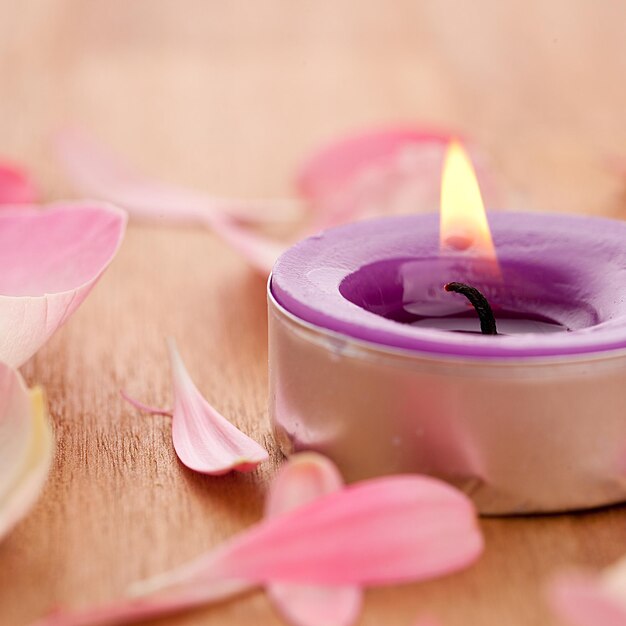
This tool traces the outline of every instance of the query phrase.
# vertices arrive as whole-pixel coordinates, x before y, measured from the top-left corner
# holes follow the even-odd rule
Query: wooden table
[[[626,6],[621,3],[590,3],[580,0],[457,3],[366,0],[336,2],[165,0],[33,0],[24,3],[0,2],[0,151],[31,166],[49,199],[72,195],[50,148],[50,135],[67,121],[84,125],[155,176],[218,193],[254,197],[288,193],[291,173],[305,151],[338,132],[386,121],[411,120],[469,131],[492,155],[495,170],[508,181],[514,205],[615,215],[623,210],[623,181],[606,165],[626,151]],[[182,562],[259,518],[267,482],[280,461],[267,424],[266,318],[263,281],[208,231],[132,225],[120,254],[95,291],[62,331],[23,369],[28,381],[46,386],[58,444],[56,461],[44,494],[35,509],[0,546],[0,625],[20,626],[56,603],[78,604],[111,598],[132,581]],[[475,568],[439,581],[368,592],[362,625],[410,625],[419,614],[431,612],[449,626],[542,626],[552,623],[542,598],[542,586],[551,573],[564,565],[604,566],[626,551],[626,510],[618,507],[597,512],[538,518],[484,520],[487,553]],[[172,452],[169,418],[140,415],[120,400],[119,388],[155,404],[169,404],[170,383],[164,338],[172,334],[204,395],[238,425],[269,446],[273,460],[256,474],[206,478],[184,470]],[[171,624],[280,624],[263,593],[161,622]]]

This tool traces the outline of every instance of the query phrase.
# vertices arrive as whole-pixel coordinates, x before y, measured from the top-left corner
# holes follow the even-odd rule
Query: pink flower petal
[[[214,216],[223,215],[250,222],[264,223],[297,219],[302,214],[303,204],[295,199],[246,200],[242,199],[216,198],[201,193],[152,180],[136,173],[105,148],[77,129],[66,129],[57,136],[57,150],[71,180],[86,194],[114,202],[127,209],[133,217],[153,219],[158,218],[177,223],[203,221]]]
[[[56,609],[30,626],[116,626],[160,618],[207,604],[219,602],[247,591],[253,586],[248,583],[226,581],[222,583],[218,581],[215,585],[189,586],[184,589],[153,595],[149,597],[128,597],[106,605],[90,607],[74,610]]]
[[[221,475],[232,470],[246,472],[254,470],[258,464],[268,459],[268,453],[264,448],[239,430],[213,408],[203,397],[194,385],[172,340],[169,344],[175,399],[172,422],[174,447],[181,462],[191,469],[203,473],[213,475]]]
[[[338,469],[327,457],[315,452],[303,452],[294,455],[284,464],[272,481],[266,500],[265,512],[266,518],[274,518],[318,499],[322,496],[339,491],[344,487],[344,481]]]
[[[567,573],[557,576],[552,582],[548,589],[548,598],[551,606],[556,614],[566,623],[572,626],[626,626],[626,568],[626,560],[621,566],[625,571],[619,577],[621,591],[615,583],[615,577],[610,574],[602,576],[588,573]]]
[[[112,201],[126,208],[133,217],[148,219],[162,219],[175,224],[188,222],[199,223],[207,226],[244,257],[249,264],[263,275],[268,275],[276,259],[290,245],[272,239],[243,226],[238,220],[250,222],[274,222],[289,218],[294,219],[302,213],[303,205],[298,199],[260,200],[239,200],[212,198],[202,194],[143,178],[132,171],[104,148],[77,130],[67,130],[58,136],[58,151],[70,177],[84,193]]]
[[[253,231],[229,218],[214,216],[205,220],[206,224],[223,240],[235,250],[256,270],[264,276],[268,275],[278,257],[288,248],[290,244],[272,239],[262,234]]]
[[[113,201],[127,208],[134,217],[158,218],[177,223],[190,221],[205,224],[236,250],[261,274],[267,275],[278,257],[291,243],[275,240],[243,226],[240,221],[264,223],[289,218],[294,219],[310,206],[317,209],[314,219],[293,241],[353,219],[438,209],[441,170],[445,148],[452,135],[448,132],[407,127],[377,129],[337,141],[314,154],[301,169],[298,178],[298,187],[304,199],[260,200],[232,200],[215,198],[141,177],[122,164],[103,147],[76,130],[69,130],[59,135],[58,150],[70,176],[86,193]],[[477,172],[487,206],[500,206],[502,202],[495,200],[493,179],[478,158]]]
[[[446,484],[433,478],[408,475],[381,478],[362,482],[330,494],[289,512],[255,525],[213,551],[186,565],[132,586],[133,595],[143,597],[127,598],[103,607],[76,612],[58,613],[40,622],[38,626],[86,626],[124,624],[217,600],[249,589],[253,584],[285,582],[331,585],[381,585],[437,577],[467,567],[480,556],[483,544],[473,505],[465,495]]]
[[[125,214],[114,207],[92,203],[55,204],[44,210],[32,208],[5,208],[0,213],[0,360],[14,366],[19,366],[32,356],[69,317],[83,301],[115,255],[122,241],[126,222]]]
[[[229,578],[243,578],[260,582],[283,581],[340,585],[383,585],[432,578],[466,567],[480,555],[483,545],[472,503],[465,495],[445,483],[428,477],[407,475],[374,479],[353,485],[259,525],[232,542],[211,565],[211,570]],[[197,565],[202,570],[202,560]]]
[[[438,144],[444,147],[454,135],[448,132],[444,132],[433,129],[419,129],[409,126],[396,126],[398,127],[378,128],[354,134],[332,142],[311,155],[302,166],[296,178],[298,188],[304,196],[316,198],[327,194],[328,192],[344,185],[365,169],[385,161],[394,156],[403,148],[407,146],[425,144]]]
[[[38,197],[38,192],[36,187],[30,176],[25,170],[14,164],[6,162],[0,162],[0,205],[11,204],[32,204],[36,202]]]
[[[334,142],[313,155],[305,164],[298,177],[298,186],[302,194],[308,198],[319,217],[314,231],[358,218],[438,210],[442,164],[447,144],[453,137],[454,133],[407,127],[377,129]],[[471,150],[487,206],[492,207],[502,205],[492,177],[484,165],[484,159],[479,151]]]
[[[37,499],[47,477],[54,451],[53,437],[49,423],[43,394],[40,389],[29,390],[17,371],[0,362],[0,538],[4,537],[27,512]]]
[[[157,415],[170,416],[171,418],[173,412],[172,409],[164,409],[148,405],[140,401],[135,399],[128,394],[125,390],[120,390],[120,394],[122,398],[138,410],[152,414]]]
[[[216,550],[187,565],[135,586],[136,593],[154,592],[170,586],[222,579],[248,580],[259,583],[282,582],[328,585],[355,585],[376,586],[434,578],[465,568],[476,560],[482,552],[483,544],[473,504],[463,493],[437,479],[414,475],[401,475],[375,479],[354,484],[280,516],[256,525]]]
[[[112,604],[71,612],[57,610],[38,622],[36,626],[84,626],[100,624],[121,624],[161,617],[213,601],[218,601],[251,588],[254,584],[245,582],[237,583],[217,581],[217,584],[203,585],[198,589],[192,587],[181,590],[173,590],[147,597],[128,598]],[[321,495],[342,488],[343,482],[338,471],[332,463],[320,455],[306,453],[293,457],[282,469],[272,483],[267,503],[267,515],[274,516]],[[340,620],[307,622],[291,621],[296,624],[312,624],[316,626],[323,623],[339,626],[345,623],[335,609],[332,614]],[[140,409],[155,412],[152,408],[139,403],[124,395],[133,404],[137,404]],[[324,603],[333,598],[325,594],[318,599]],[[299,600],[299,587],[292,586],[296,595],[294,602]],[[304,601],[313,599],[312,595],[307,595]],[[321,607],[312,607],[318,612]],[[296,618],[300,613],[295,608]]]
[[[362,604],[362,590],[358,587],[325,587],[284,583],[274,583],[267,586],[268,595],[286,621],[295,626],[318,626],[322,623],[337,626],[347,626],[355,622],[360,612]],[[340,490],[343,486],[343,480],[336,466],[327,458],[315,453],[302,453],[291,457],[272,482],[266,504],[266,517],[274,517],[313,501],[322,496]]]

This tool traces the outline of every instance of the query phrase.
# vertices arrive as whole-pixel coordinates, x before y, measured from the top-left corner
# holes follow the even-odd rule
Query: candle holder
[[[421,261],[437,257],[436,216],[388,218],[336,228],[291,248],[278,263],[268,285],[269,319],[270,415],[277,440],[284,454],[310,448],[332,457],[349,481],[390,473],[415,472],[441,477],[469,494],[482,514],[522,514],[573,510],[605,505],[626,500],[626,353],[623,294],[618,293],[624,279],[624,223],[598,219],[535,215],[531,227],[522,214],[497,214],[493,220],[496,249],[501,250],[506,284],[507,262],[513,268],[516,254],[528,258],[550,278],[560,263],[562,283],[546,289],[572,295],[571,307],[556,296],[548,298],[549,319],[536,321],[562,331],[495,337],[422,329],[396,320],[395,292],[405,311],[407,295],[417,283],[395,270],[388,276],[376,272],[376,281],[390,285],[388,294],[381,292],[381,309],[374,314],[364,281],[350,287],[355,275],[367,265],[408,257],[411,250]],[[577,244],[597,240],[595,251],[604,250],[605,264],[596,254],[592,263],[580,252],[575,262]],[[520,306],[505,288],[500,296],[511,309]],[[580,268],[595,266],[599,273],[592,281],[593,268],[581,275]],[[300,282],[292,289],[288,283],[292,275]],[[535,293],[529,304],[542,303]],[[348,250],[338,256],[337,249],[343,245]],[[495,298],[496,319],[501,303]],[[367,242],[365,251],[354,242]]]

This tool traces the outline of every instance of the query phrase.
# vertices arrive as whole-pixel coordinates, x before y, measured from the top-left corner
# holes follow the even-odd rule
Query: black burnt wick
[[[461,294],[467,298],[476,311],[480,321],[481,329],[481,334],[492,335],[497,335],[496,323],[494,315],[490,305],[485,296],[477,289],[466,284],[458,282],[449,282],[443,288],[448,292],[453,292]]]

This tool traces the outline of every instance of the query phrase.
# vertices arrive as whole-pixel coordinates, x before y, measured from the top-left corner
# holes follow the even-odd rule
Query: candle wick
[[[494,315],[490,305],[485,296],[477,289],[466,284],[458,282],[449,282],[444,287],[445,291],[458,293],[466,297],[476,311],[480,321],[481,329],[482,334],[493,335],[497,335],[496,323]]]

